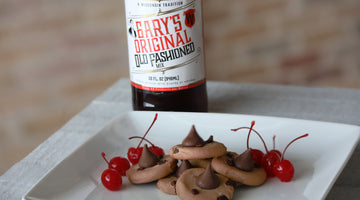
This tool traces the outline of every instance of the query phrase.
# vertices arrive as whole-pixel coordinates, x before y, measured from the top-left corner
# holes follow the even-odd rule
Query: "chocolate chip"
[[[228,185],[235,187],[236,183],[233,181],[229,179],[230,180],[227,180],[225,184]]]
[[[216,199],[219,200],[230,200],[224,195],[220,196]]]
[[[254,167],[256,168],[260,168],[262,166],[260,164],[256,163],[254,163]]]
[[[173,153],[175,154],[179,152],[179,149],[178,148],[174,148]]]
[[[212,134],[206,142],[207,143],[211,143],[215,140],[213,140],[213,136]]]
[[[199,191],[197,189],[193,189],[191,190],[192,194],[197,195],[195,194],[199,194]]]
[[[226,155],[231,158],[233,158],[235,156],[231,153],[229,151]]]
[[[159,155],[158,158],[161,159],[165,156],[162,155]]]
[[[175,186],[176,185],[176,181],[175,180],[170,183],[172,185],[170,186]]]
[[[167,160],[160,160],[158,163],[158,165],[164,164]]]
[[[234,163],[232,159],[229,159],[225,162],[230,166],[234,166]]]

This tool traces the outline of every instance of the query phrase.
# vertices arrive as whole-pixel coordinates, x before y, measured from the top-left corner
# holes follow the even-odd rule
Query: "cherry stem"
[[[232,129],[230,130],[233,131],[235,132],[242,129],[249,129],[249,127],[238,127],[240,128]]]
[[[295,142],[295,141],[308,136],[310,134],[307,133],[294,139],[286,146],[281,156],[280,160],[281,162],[284,158],[284,155],[288,147],[294,142]]]
[[[137,147],[138,149],[145,138],[151,128],[157,119],[158,113],[156,113],[154,119],[152,123],[142,138],[142,139],[139,143]]]
[[[150,145],[154,146],[156,146],[147,139],[140,136],[134,136],[127,138],[130,140],[135,138],[142,139],[149,143]]]
[[[265,142],[261,136],[260,133],[259,133],[254,129],[252,129],[248,127],[242,127],[235,129],[231,129],[231,131],[236,131],[242,129],[250,129],[256,133],[259,137],[263,143],[265,148],[266,153],[268,153],[269,152]]]
[[[273,138],[273,148],[275,151],[275,141],[276,135],[274,135]]]
[[[108,165],[109,163],[110,162],[106,159],[105,154],[103,151],[101,154],[104,159],[107,163]]]
[[[252,121],[251,124],[248,134],[247,139],[247,149],[251,148],[249,146],[249,142],[250,134],[252,130],[254,125],[255,125],[255,121]]]

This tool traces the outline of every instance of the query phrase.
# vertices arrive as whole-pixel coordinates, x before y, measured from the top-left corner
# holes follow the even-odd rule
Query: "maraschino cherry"
[[[278,177],[282,182],[290,182],[292,179],[294,175],[294,168],[292,164],[289,160],[284,160],[284,155],[287,149],[291,144],[297,140],[308,136],[310,134],[305,134],[303,135],[298,137],[291,141],[285,148],[280,159],[274,164],[273,168],[273,172],[277,178]]]
[[[114,191],[119,190],[122,184],[122,173],[125,171],[122,171],[126,168],[127,168],[128,161],[126,160],[127,162],[127,164],[123,164],[125,163],[122,158],[121,160],[120,163],[116,156],[115,158],[117,158],[112,161],[108,162],[106,158],[105,159],[105,154],[103,151],[101,154],[104,159],[108,164],[109,169],[104,170],[101,176],[101,180],[103,185],[108,189],[112,191]],[[128,169],[124,170],[126,171]]]
[[[281,152],[280,151],[275,149],[275,140],[276,136],[274,134],[273,139],[273,149],[267,152],[264,156],[261,162],[261,166],[263,166],[263,167],[267,173],[268,178],[269,177],[273,177],[275,176],[273,172],[273,165],[277,162],[278,162],[281,156]]]
[[[157,119],[158,113],[156,113],[154,119],[152,123],[144,135],[136,148],[132,147],[129,148],[127,155],[130,162],[134,165],[138,163],[142,153],[143,147],[140,147],[140,146],[143,141],[144,140],[148,141],[152,146],[148,148],[157,155],[164,155],[164,153],[163,149],[159,147],[154,145],[149,141],[145,139],[146,136]],[[131,137],[128,139],[139,138],[141,137],[136,136],[132,137]]]
[[[104,171],[101,176],[101,180],[104,186],[108,189],[112,191],[115,191],[120,189],[122,184],[122,177],[120,173],[114,169],[110,169],[110,168]]]
[[[130,168],[130,164],[128,160],[126,158],[118,156],[113,158],[109,161],[106,159],[105,154],[103,151],[101,154],[104,159],[108,164],[108,167],[109,169],[113,169],[119,172],[121,176],[126,176],[126,171]]]
[[[264,156],[261,162],[261,166],[264,168],[266,172],[268,177],[273,177],[275,176],[273,172],[273,167],[275,163],[279,161],[280,157],[279,156],[275,151],[270,151],[272,152],[267,152]]]

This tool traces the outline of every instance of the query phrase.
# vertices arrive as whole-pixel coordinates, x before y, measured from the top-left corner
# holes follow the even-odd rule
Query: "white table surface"
[[[314,120],[360,125],[360,90],[350,89],[324,88],[317,88],[256,84],[239,84],[208,81],[209,112],[250,114]],[[0,200],[21,199],[29,190],[35,184],[49,171],[70,154],[111,120],[120,113],[132,110],[130,85],[128,79],[121,79],[94,100],[81,112],[74,117],[26,157],[11,168],[0,177]],[[342,173],[331,190],[326,199],[356,199],[360,197],[360,149],[358,145],[353,155]]]

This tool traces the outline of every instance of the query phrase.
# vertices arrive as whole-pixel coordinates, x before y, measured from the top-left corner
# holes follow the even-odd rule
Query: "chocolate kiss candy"
[[[246,171],[252,171],[254,168],[254,163],[251,154],[251,150],[249,149],[247,150],[241,154],[235,157],[233,160],[235,167],[241,170]]]
[[[196,130],[194,125],[192,125],[192,127],[189,133],[186,138],[182,141],[182,145],[186,147],[193,147],[200,146],[200,147],[204,145],[204,141],[198,134]]]
[[[211,164],[209,164],[203,173],[197,178],[196,183],[200,188],[205,189],[213,189],[218,187],[220,183],[220,179],[219,178],[214,172],[211,168]]]
[[[177,178],[180,177],[183,172],[188,169],[192,168],[192,167],[191,163],[187,160],[183,160],[180,165],[176,172],[176,176]]]
[[[146,168],[154,166],[158,163],[159,159],[160,160],[158,156],[148,149],[147,144],[145,144],[143,149],[142,154],[140,158],[138,163],[140,168]]]

